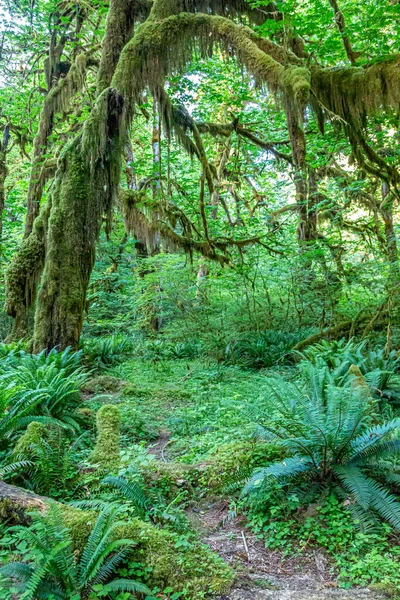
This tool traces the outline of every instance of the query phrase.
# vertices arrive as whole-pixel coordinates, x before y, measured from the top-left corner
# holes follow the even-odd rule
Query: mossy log
[[[37,511],[44,513],[47,509],[51,500],[28,491],[16,486],[0,481],[0,521],[9,521],[21,524],[25,524],[29,522],[28,512],[33,511]]]
[[[179,535],[156,527],[137,518],[134,518],[118,525],[113,532],[115,539],[128,538],[136,541],[137,545],[133,548],[133,559],[137,562],[145,564],[149,570],[149,586],[169,587],[175,592],[187,591],[185,597],[191,600],[207,597],[210,593],[223,594],[229,589],[233,581],[233,572],[229,566],[206,546],[201,544],[192,544],[187,547],[178,547]],[[15,486],[0,482],[0,517],[21,524],[29,524],[29,511],[39,511],[44,514],[53,500],[33,494]],[[69,529],[75,553],[81,554],[96,520],[96,513],[57,503],[60,508],[65,526]]]
[[[345,334],[347,332],[351,331],[355,334],[356,329],[361,328],[363,324],[366,320],[368,316],[362,316],[356,324],[353,319],[325,329],[315,334],[311,335],[297,343],[291,350],[291,352],[297,352],[301,351],[308,346],[317,343],[322,339],[335,339],[337,336]]]

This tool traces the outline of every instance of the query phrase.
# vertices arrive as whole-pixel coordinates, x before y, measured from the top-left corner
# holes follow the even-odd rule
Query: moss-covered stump
[[[96,417],[97,433],[96,444],[91,457],[91,461],[102,468],[110,470],[117,468],[120,462],[120,437],[121,415],[118,407],[114,405],[104,405],[99,410]]]
[[[357,365],[353,364],[349,367],[348,374],[351,379],[352,384],[353,388],[362,394],[366,398],[371,398],[371,393],[365,378],[360,369]]]
[[[174,592],[186,591],[185,598],[196,600],[210,594],[221,594],[227,591],[232,584],[234,576],[230,567],[216,554],[203,544],[197,543],[183,547],[178,545],[179,537],[175,534],[158,528],[150,524],[137,519],[132,519],[114,530],[115,539],[122,538],[131,539],[137,542],[137,546],[133,547],[131,560],[145,565],[148,572],[146,583],[149,587],[169,588]],[[79,553],[83,549],[95,521],[94,513],[80,510],[65,506],[63,510],[64,522],[70,531],[74,546],[74,551]]]
[[[18,440],[14,448],[13,453],[16,456],[26,457],[32,454],[32,447],[40,443],[42,439],[46,437],[46,428],[44,424],[35,421],[30,423],[25,431]]]

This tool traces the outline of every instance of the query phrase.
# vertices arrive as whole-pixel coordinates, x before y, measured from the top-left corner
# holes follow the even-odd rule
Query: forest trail
[[[384,600],[386,595],[369,589],[355,588],[348,590],[339,588],[332,572],[332,562],[323,551],[304,548],[301,555],[285,556],[281,551],[268,549],[265,545],[246,525],[246,516],[232,514],[227,501],[221,498],[204,497],[187,509],[186,515],[193,529],[197,531],[202,541],[229,563],[236,575],[236,580],[228,595],[220,596],[217,600]],[[169,462],[167,450],[170,440],[168,430],[160,430],[159,438],[148,447],[155,460]]]
[[[305,552],[300,556],[284,557],[282,552],[268,549],[246,526],[244,516],[229,518],[229,509],[227,503],[222,500],[209,503],[205,499],[201,508],[194,506],[187,513],[192,524],[199,532],[204,542],[209,546],[231,565],[236,574],[236,582],[228,595],[222,596],[217,600],[381,600],[387,596],[368,589],[354,588],[350,590],[340,589],[331,574],[331,565],[328,559],[320,550]]]

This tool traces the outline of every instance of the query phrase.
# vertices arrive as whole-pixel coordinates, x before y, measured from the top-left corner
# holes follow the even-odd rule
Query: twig
[[[161,457],[164,462],[167,462],[164,455],[164,451],[166,448],[171,442],[171,440],[168,440],[161,449]]]
[[[198,365],[191,370],[183,377],[181,378],[179,382],[182,383],[188,379],[197,369],[198,371],[199,366]]]
[[[241,533],[244,545],[244,546],[247,556],[248,561],[250,562],[250,557],[249,550],[245,535],[244,531],[242,529]]]

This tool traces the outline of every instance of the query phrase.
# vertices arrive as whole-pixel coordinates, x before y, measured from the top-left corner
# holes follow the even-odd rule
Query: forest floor
[[[132,423],[150,438],[143,450],[158,463],[179,462],[200,465],[219,443],[228,443],[247,437],[253,425],[242,408],[253,402],[261,402],[268,372],[253,372],[234,367],[221,367],[200,362],[166,361],[160,364],[149,361],[137,360],[122,364],[107,372],[122,381],[121,390],[110,392],[108,401],[120,402],[127,443],[124,447],[128,455],[135,447],[129,448],[129,428]],[[375,591],[357,588],[346,590],[339,588],[331,561],[322,549],[305,548],[293,555],[270,549],[246,525],[246,516],[233,514],[227,497],[200,494],[197,498],[186,503],[185,514],[191,527],[201,539],[231,565],[236,575],[235,583],[230,593],[218,600],[324,600],[329,598],[341,600],[376,600],[386,597]],[[98,399],[104,401],[104,393]],[[96,396],[90,400],[96,403]]]
[[[320,550],[309,551],[292,557],[284,557],[282,552],[268,549],[246,526],[244,516],[229,520],[227,503],[223,501],[210,502],[206,499],[200,506],[191,507],[192,522],[205,542],[226,561],[231,565],[236,575],[235,583],[229,594],[218,600],[324,600],[330,598],[340,600],[376,600],[386,597],[367,589],[344,590],[339,588],[331,572],[331,563],[325,554]]]

